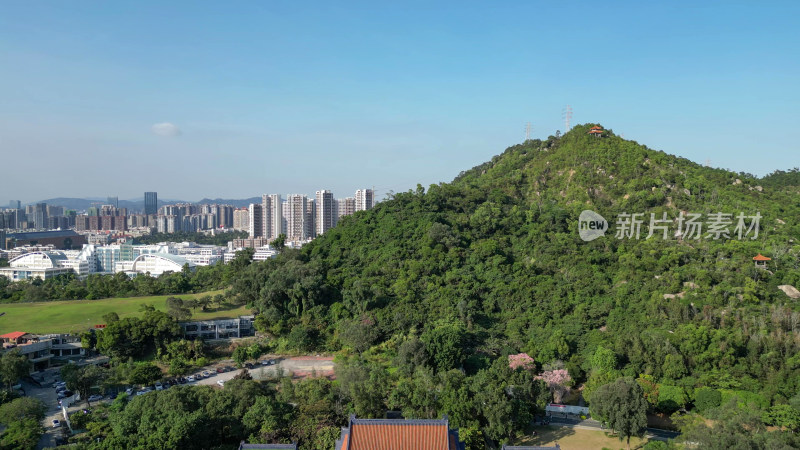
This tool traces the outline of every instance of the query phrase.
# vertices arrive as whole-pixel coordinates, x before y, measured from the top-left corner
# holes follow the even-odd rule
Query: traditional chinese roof
[[[770,261],[771,259],[771,258],[764,256],[759,253],[757,256],[753,257],[753,260],[756,261]]]
[[[1,335],[0,334],[0,338],[7,339],[17,339],[29,333],[18,331],[14,332],[9,333]]]
[[[463,449],[463,444],[459,441],[457,431],[450,429],[447,419],[437,420],[370,419],[358,419],[350,418],[349,428],[342,428],[342,435],[336,446],[336,450],[372,450],[395,449],[434,450],[458,450]]]
[[[594,126],[590,129],[593,130],[603,130],[603,127],[599,126]]]

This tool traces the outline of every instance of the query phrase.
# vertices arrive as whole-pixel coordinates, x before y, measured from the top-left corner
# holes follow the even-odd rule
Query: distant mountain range
[[[103,197],[77,198],[59,197],[29,203],[27,204],[41,203],[45,203],[49,205],[62,206],[67,209],[79,211],[84,211],[93,206],[97,206],[107,204],[107,198]],[[261,199],[259,196],[245,199],[209,199],[205,198],[197,202],[193,202],[175,199],[159,199],[158,204],[159,206],[178,203],[192,203],[201,204],[205,203],[228,204],[237,207],[245,207],[252,203],[260,203]],[[130,211],[141,211],[144,207],[144,198],[124,200],[117,201],[120,208],[126,208]]]

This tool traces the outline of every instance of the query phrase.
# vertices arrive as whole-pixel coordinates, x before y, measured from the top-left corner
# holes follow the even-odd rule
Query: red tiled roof
[[[601,130],[604,129],[600,126],[594,126],[590,129],[595,130]]]
[[[759,253],[757,256],[753,257],[753,260],[758,261],[769,261],[772,259],[764,256]]]
[[[0,335],[0,338],[11,339],[17,339],[27,334],[29,334],[25,332],[16,331],[14,332],[9,333],[2,335]]]
[[[351,423],[350,434],[350,443],[349,450],[374,450],[397,449],[432,450],[445,450],[450,448],[448,425],[441,423],[422,424],[418,422],[407,422],[389,423],[388,421],[376,420],[375,423]]]

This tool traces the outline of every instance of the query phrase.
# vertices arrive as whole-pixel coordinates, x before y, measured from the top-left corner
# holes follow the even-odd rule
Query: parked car
[[[150,387],[145,387],[136,393],[137,397],[139,395],[143,395],[154,390]]]
[[[261,363],[262,366],[266,366],[270,365],[270,364],[269,360],[262,360]]]
[[[215,369],[216,373],[223,373],[225,371],[224,368],[225,367],[219,367]]]
[[[52,424],[53,428],[57,428],[61,426],[61,422],[57,419],[53,419],[55,420],[52,420]]]
[[[204,378],[207,378],[211,376],[212,374],[208,371],[203,371],[202,374]]]
[[[62,391],[57,394],[58,399],[61,399],[72,396],[74,392],[67,390],[64,391]]]
[[[189,375],[186,379],[187,382],[192,382],[196,381],[196,379],[194,375]]]
[[[94,402],[99,401],[103,399],[103,395],[96,394],[91,396],[88,399],[89,402]]]
[[[224,387],[225,381],[226,380],[218,380],[217,383],[219,386]]]
[[[177,378],[177,383],[181,384],[185,384],[187,381],[187,379],[186,378],[181,376],[182,377]]]
[[[253,369],[255,367],[254,364],[248,362],[248,363],[245,364],[245,367],[248,369]]]
[[[127,388],[125,391],[126,394],[130,396],[131,395],[133,395],[134,391],[134,389],[132,388]]]
[[[156,382],[155,385],[155,390],[160,391],[161,389],[162,391],[164,387],[161,382]]]

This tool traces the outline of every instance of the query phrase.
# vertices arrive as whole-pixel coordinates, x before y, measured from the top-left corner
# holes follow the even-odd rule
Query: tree
[[[247,369],[243,369],[237,373],[233,378],[233,379],[246,380],[251,380],[253,379],[250,373]]]
[[[285,247],[286,238],[286,234],[280,233],[271,243],[271,244],[278,252],[282,252]]]
[[[0,437],[0,448],[5,449],[26,449],[33,450],[36,446],[40,438],[44,431],[39,420],[31,418],[26,418],[21,420],[13,421]]]
[[[108,324],[118,321],[120,319],[118,314],[117,313],[113,311],[103,315],[102,317],[105,323]]]
[[[176,320],[186,320],[190,318],[192,314],[190,310],[184,305],[189,304],[196,309],[197,305],[197,301],[193,299],[185,303],[181,298],[175,297],[168,297],[166,300],[167,313]]]
[[[247,347],[243,346],[239,346],[234,349],[232,357],[238,367],[242,367],[248,359],[248,354]]]
[[[704,412],[716,407],[720,406],[722,397],[720,392],[718,390],[708,387],[703,387],[695,390],[695,396],[694,405],[700,412]]]
[[[16,384],[18,380],[30,374],[31,364],[27,357],[21,355],[18,349],[14,349],[3,354],[0,358],[0,378],[9,392],[14,384]]]
[[[290,405],[276,399],[272,396],[260,396],[255,399],[254,405],[243,415],[242,422],[251,435],[251,440],[259,442],[270,442],[289,441],[291,437],[289,432],[290,426],[294,417],[294,408]]]
[[[591,409],[592,415],[600,419],[616,432],[620,440],[626,439],[626,447],[630,450],[630,436],[643,436],[647,423],[646,413],[648,404],[644,398],[642,389],[636,381],[629,377],[618,378],[614,383],[604,385],[597,389],[592,398]]]
[[[89,398],[92,388],[106,379],[108,375],[107,371],[103,368],[92,364],[80,367],[74,364],[67,364],[61,370],[61,376],[67,384],[68,389],[78,392],[89,406]]]
[[[287,343],[290,348],[294,348],[301,351],[309,351],[314,347],[315,335],[314,330],[311,329],[303,325],[295,325],[291,330],[287,338]]]
[[[161,369],[154,365],[149,363],[140,363],[135,366],[128,376],[130,382],[134,384],[145,385],[152,383],[162,378],[162,374]]]
[[[785,428],[794,432],[800,429],[800,411],[789,405],[784,404],[780,405],[773,405],[764,415],[764,422],[768,424]]]
[[[556,403],[560,403],[564,395],[569,392],[569,386],[572,381],[572,379],[566,369],[555,369],[553,370],[546,371],[541,374],[542,375],[535,377],[544,381],[548,387],[553,396],[553,401]]]
[[[456,323],[445,323],[425,332],[421,337],[426,346],[427,353],[431,356],[433,365],[439,371],[446,371],[455,368],[459,368],[462,364],[465,358],[464,347],[466,339],[466,335],[465,331],[461,325]]]
[[[36,398],[26,397],[22,397],[13,400],[0,406],[0,422],[8,426],[13,422],[29,418],[39,422],[44,419],[46,410],[45,404]]]

